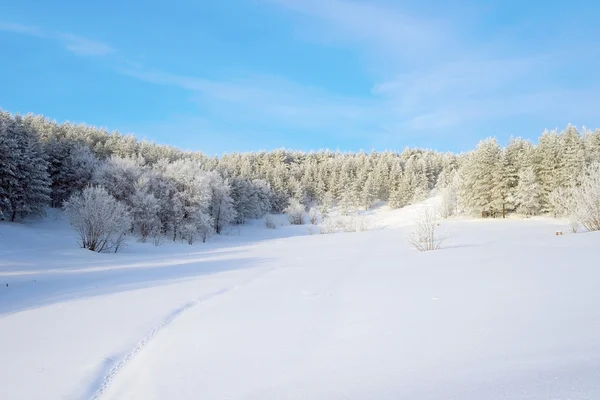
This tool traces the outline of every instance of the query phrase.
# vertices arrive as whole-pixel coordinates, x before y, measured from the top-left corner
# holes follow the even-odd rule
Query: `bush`
[[[298,201],[294,199],[290,199],[289,204],[284,210],[285,214],[287,214],[290,222],[293,225],[302,225],[306,222],[304,221],[305,215],[305,207]]]
[[[131,227],[132,221],[129,213],[125,205],[118,201],[102,187],[91,187],[84,189],[81,193],[72,195],[64,205],[65,211],[73,228],[78,232],[81,247],[98,252],[117,252],[124,242],[126,233]]]
[[[322,216],[321,211],[316,207],[311,207],[309,211],[309,215],[310,223],[313,225],[317,225],[321,222]]]
[[[323,222],[322,226],[320,228],[320,233],[323,234],[332,234],[337,232],[338,227],[336,223],[336,221],[331,218],[326,218]]]
[[[357,232],[359,232],[371,230],[373,225],[371,220],[366,216],[360,216],[356,218],[355,227]]]
[[[435,219],[436,213],[435,209],[424,208],[421,214],[417,220],[415,229],[407,237],[408,242],[421,252],[435,250],[439,249],[444,238],[437,230],[438,226],[439,226]]]
[[[268,214],[264,216],[264,221],[266,228],[271,229],[276,229],[276,225],[275,218],[272,214]]]

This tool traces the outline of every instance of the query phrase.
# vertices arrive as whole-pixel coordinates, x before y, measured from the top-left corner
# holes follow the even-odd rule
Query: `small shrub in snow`
[[[577,233],[579,229],[580,225],[578,221],[571,219],[570,222],[571,232],[573,233]]]
[[[85,189],[79,194],[72,195],[64,205],[65,211],[73,228],[78,232],[81,246],[92,251],[101,252],[117,252],[124,242],[126,232],[131,228],[132,220],[126,207],[112,196],[102,187],[90,187]]]
[[[264,216],[264,221],[266,228],[271,229],[276,229],[276,225],[275,218],[272,214],[268,214]]]
[[[346,232],[356,232],[356,217],[354,216],[347,216],[347,217],[343,219],[342,226],[343,231]]]
[[[290,199],[289,204],[284,210],[285,214],[287,214],[289,220],[292,225],[302,225],[306,222],[304,221],[305,207],[300,202],[294,199]]]
[[[321,211],[316,207],[311,207],[309,211],[309,215],[310,223],[313,225],[317,225],[321,222],[322,216]]]
[[[310,235],[314,235],[320,233],[320,229],[318,227],[314,226],[309,226],[308,229]]]
[[[336,223],[336,221],[331,218],[326,218],[320,228],[320,233],[323,234],[332,234],[337,232],[338,227]]]
[[[420,251],[430,251],[439,249],[444,238],[438,231],[439,224],[436,221],[436,214],[435,210],[425,207],[416,222],[415,228],[407,237],[408,242]]]
[[[367,231],[372,229],[372,221],[366,216],[361,216],[356,218],[356,224],[355,222],[356,231],[358,232]]]

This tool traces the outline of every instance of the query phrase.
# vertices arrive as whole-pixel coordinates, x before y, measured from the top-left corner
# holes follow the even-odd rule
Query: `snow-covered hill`
[[[374,229],[368,232],[310,236],[307,227],[284,226],[268,231],[259,220],[206,243],[191,246],[168,242],[159,247],[132,242],[122,254],[96,254],[77,248],[73,232],[57,215],[42,222],[0,225],[0,399],[409,399],[600,399],[600,265],[598,261],[599,235],[595,233],[568,234],[566,225],[556,220],[458,220],[441,223],[449,238],[439,252],[418,253],[403,240],[419,206],[396,211],[381,206],[371,213]],[[564,230],[565,236],[555,236],[555,230]]]

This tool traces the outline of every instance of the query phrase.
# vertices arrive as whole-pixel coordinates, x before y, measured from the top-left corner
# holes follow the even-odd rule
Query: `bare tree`
[[[436,210],[428,207],[424,207],[421,213],[416,221],[416,225],[414,229],[407,237],[408,242],[421,252],[426,251],[437,250],[440,248],[441,244],[445,238],[438,230],[439,225],[436,220]]]

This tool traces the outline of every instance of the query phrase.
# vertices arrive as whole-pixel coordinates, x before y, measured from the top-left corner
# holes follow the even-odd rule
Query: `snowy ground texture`
[[[472,400],[503,399],[600,399],[600,235],[594,233],[569,234],[566,224],[551,219],[458,221],[441,222],[449,237],[440,251],[419,254],[404,241],[415,207],[392,212],[383,207],[373,212],[374,231],[309,236],[307,227],[286,226],[267,231],[259,220],[206,244],[190,245],[167,243],[160,247],[134,242],[121,254],[97,254],[76,248],[74,235],[62,220],[49,220],[24,224],[0,224],[0,399],[117,399],[122,400],[185,399],[328,399],[449,399]],[[565,236],[555,236],[555,230],[564,230]]]

